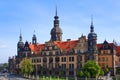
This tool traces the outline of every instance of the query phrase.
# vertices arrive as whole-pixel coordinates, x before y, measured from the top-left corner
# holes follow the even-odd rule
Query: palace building
[[[9,58],[9,68],[10,72],[20,73],[20,65],[22,60],[27,57],[28,58],[31,60],[34,65],[35,70],[32,74],[35,74],[36,72],[35,71],[37,71],[38,76],[39,75],[56,75],[56,76],[61,74],[62,71],[63,75],[64,76],[74,76],[78,75],[76,74],[78,70],[81,70],[85,62],[89,60],[93,60],[97,62],[103,69],[108,68],[111,72],[114,75],[116,72],[116,67],[119,67],[119,60],[120,46],[117,45],[114,41],[111,43],[107,42],[106,40],[102,43],[97,43],[97,35],[94,30],[94,27],[92,19],[91,22],[90,27],[90,31],[87,36],[87,37],[84,35],[83,34],[76,40],[67,39],[66,41],[62,41],[62,34],[63,34],[62,30],[59,25],[59,18],[57,14],[57,9],[56,12],[54,19],[54,26],[51,30],[50,33],[51,37],[50,40],[42,44],[39,44],[37,41],[37,36],[34,34],[33,33],[32,42],[30,42],[30,43],[26,41],[25,44],[22,40],[22,35],[20,32],[19,40],[17,44],[17,54],[15,57],[11,58]]]

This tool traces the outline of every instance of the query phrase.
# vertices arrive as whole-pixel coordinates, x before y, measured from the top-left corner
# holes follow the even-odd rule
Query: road
[[[27,79],[16,76],[12,74],[4,73],[5,74],[0,74],[0,80],[30,80],[32,79]]]

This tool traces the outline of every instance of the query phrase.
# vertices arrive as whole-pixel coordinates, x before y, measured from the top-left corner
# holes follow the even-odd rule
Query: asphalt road
[[[16,76],[13,74],[3,73],[5,74],[0,74],[0,80],[30,80],[32,79],[27,79]]]

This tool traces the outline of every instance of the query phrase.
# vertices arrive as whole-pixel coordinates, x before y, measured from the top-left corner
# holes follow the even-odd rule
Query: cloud
[[[7,46],[5,45],[0,45],[0,48],[4,49],[2,48],[7,48]]]

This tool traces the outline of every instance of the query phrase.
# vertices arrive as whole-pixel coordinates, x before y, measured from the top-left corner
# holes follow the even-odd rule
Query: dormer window
[[[106,49],[108,48],[108,45],[103,45],[103,48]]]

